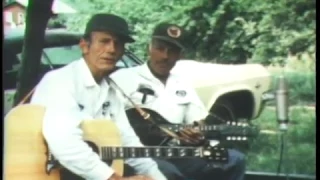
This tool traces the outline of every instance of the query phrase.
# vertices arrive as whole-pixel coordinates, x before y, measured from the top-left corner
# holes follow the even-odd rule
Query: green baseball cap
[[[162,40],[176,45],[182,49],[186,48],[185,47],[184,42],[185,34],[186,34],[185,30],[181,27],[175,24],[168,23],[164,22],[166,23],[161,23],[156,26],[152,35],[153,38]]]
[[[122,18],[118,16],[112,14],[108,14],[100,13],[102,14],[97,14],[93,15],[86,25],[85,34],[88,34],[95,31],[102,31],[111,32],[117,35],[121,38],[126,42],[134,42],[135,40],[131,37],[128,25],[125,19]]]

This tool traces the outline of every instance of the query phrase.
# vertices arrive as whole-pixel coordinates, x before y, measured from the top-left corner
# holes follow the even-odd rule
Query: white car
[[[266,68],[259,64],[244,64],[238,65],[220,64],[200,62],[193,60],[179,60],[172,71],[178,73],[191,82],[197,93],[204,104],[209,111],[227,120],[233,120],[235,121],[241,119],[250,120],[258,117],[264,106],[266,101],[273,98],[270,96],[272,76],[271,75]]]

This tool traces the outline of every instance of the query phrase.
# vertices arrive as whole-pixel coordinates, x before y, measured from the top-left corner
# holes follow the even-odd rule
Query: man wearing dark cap
[[[109,81],[109,75],[114,69],[117,62],[124,53],[124,44],[135,41],[130,36],[128,26],[126,21],[120,17],[109,14],[97,14],[92,17],[87,24],[84,35],[79,44],[82,51],[83,58],[73,62],[66,66],[47,73],[42,79],[37,86],[30,104],[38,104],[46,107],[46,112],[43,121],[43,135],[53,156],[70,172],[65,174],[67,179],[74,179],[69,176],[73,174],[89,180],[152,180],[166,180],[165,176],[160,172],[155,162],[149,158],[139,158],[127,159],[126,163],[133,167],[138,175],[128,178],[124,178],[118,175],[116,171],[102,161],[98,155],[83,141],[82,136],[83,133],[80,127],[82,120],[99,119],[112,119],[119,129],[122,137],[123,146],[143,146],[131,127],[124,111],[124,105],[117,93],[114,87]]]
[[[192,86],[183,80],[178,74],[174,74],[171,70],[182,56],[182,52],[184,48],[186,34],[185,30],[177,25],[168,23],[161,23],[154,30],[149,48],[149,52],[150,60],[146,63],[140,66],[127,69],[119,70],[112,74],[111,77],[137,105],[146,108],[156,111],[172,124],[192,124],[196,122],[202,123],[208,113]],[[189,178],[199,180],[213,179],[234,180],[243,180],[245,171],[245,159],[243,154],[235,150],[229,150],[229,160],[228,164],[220,165],[213,162],[208,162],[204,159],[198,158],[174,159],[170,159],[166,161],[162,160],[157,160],[160,170],[170,179],[182,179]],[[183,143],[192,144],[197,144],[203,140],[203,135],[199,132],[193,129],[185,129],[181,132],[181,136],[189,140]],[[142,87],[149,87],[153,92],[146,96],[138,89]],[[130,102],[126,102],[126,109],[134,108]],[[130,76],[130,81],[127,80]]]

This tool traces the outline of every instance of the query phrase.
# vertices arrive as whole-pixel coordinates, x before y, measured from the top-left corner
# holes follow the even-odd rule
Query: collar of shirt
[[[147,63],[147,62],[145,63],[138,68],[138,71],[139,75],[149,80],[160,84],[163,85],[163,83],[157,78],[153,75]],[[172,82],[172,81],[176,83],[176,79],[174,74],[172,73],[170,73],[167,80],[166,87],[168,83]]]
[[[87,64],[84,59],[85,58],[81,58],[78,62],[77,66],[78,72],[78,76],[75,78],[79,78],[77,82],[82,82],[83,85],[86,90],[84,92],[91,95],[90,100],[87,102],[91,101],[90,105],[92,108],[92,114],[96,115],[96,114],[100,112],[102,106],[108,99],[110,88],[109,84],[107,82],[106,78],[103,78],[100,84],[97,84],[93,77],[93,76]]]
[[[78,66],[81,73],[81,76],[84,82],[84,85],[87,87],[101,86],[105,86],[108,87],[108,84],[105,78],[103,78],[101,83],[99,86],[94,79],[92,74],[87,64],[84,59],[85,58],[81,58],[79,61],[79,66]]]

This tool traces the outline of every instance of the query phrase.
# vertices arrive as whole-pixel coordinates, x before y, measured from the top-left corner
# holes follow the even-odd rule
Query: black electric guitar
[[[227,122],[226,124],[214,125],[198,125],[200,126],[189,125],[173,124],[167,121],[165,118],[155,111],[147,108],[140,108],[151,115],[154,123],[143,119],[139,113],[137,112],[135,108],[131,108],[126,111],[129,121],[136,133],[140,138],[142,142],[146,145],[162,145],[170,139],[167,134],[163,133],[158,126],[164,127],[174,132],[178,132],[183,129],[187,127],[193,128],[197,128],[204,134],[206,138],[218,140],[220,141],[239,142],[247,141],[247,138],[251,136],[255,136],[257,133],[255,129],[248,126],[247,124],[238,122]]]

